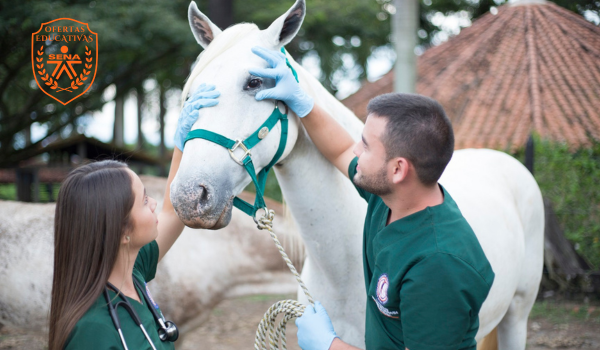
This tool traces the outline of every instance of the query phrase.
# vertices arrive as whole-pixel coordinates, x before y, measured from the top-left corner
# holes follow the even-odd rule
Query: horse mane
[[[362,132],[363,122],[358,119],[355,114],[333,95],[310,73],[300,64],[296,62],[290,54],[286,52],[287,58],[296,71],[298,75],[302,89],[309,95],[313,97],[315,103],[319,105],[323,109],[334,119],[340,123],[350,134],[357,142],[360,138]]]
[[[188,96],[193,81],[213,60],[232,47],[241,40],[260,29],[255,24],[249,23],[241,23],[230,27],[215,37],[215,39],[200,53],[192,70],[185,83],[181,96],[181,109]]]

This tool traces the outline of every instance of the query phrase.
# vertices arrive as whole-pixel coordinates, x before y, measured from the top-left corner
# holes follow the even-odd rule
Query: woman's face
[[[140,248],[156,239],[158,235],[157,224],[158,226],[158,220],[155,211],[157,204],[156,200],[146,194],[145,188],[138,175],[134,172],[128,169],[132,179],[133,192],[135,197],[135,201],[131,210],[130,218],[132,222],[133,231],[128,234],[130,237],[130,245],[135,248]]]

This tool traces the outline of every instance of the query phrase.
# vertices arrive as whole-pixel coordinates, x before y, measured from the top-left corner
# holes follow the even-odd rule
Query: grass
[[[574,322],[591,322],[596,324],[600,324],[600,305],[596,305],[555,301],[539,301],[534,304],[529,317],[530,320],[543,319],[555,324],[566,324]]]
[[[16,200],[17,197],[16,192],[16,188],[15,184],[0,184],[0,200]],[[45,203],[50,202],[49,192],[47,187],[45,183],[40,183],[39,188],[39,203]],[[51,190],[53,194],[54,202],[56,200],[60,186],[61,185],[55,182],[52,186]]]
[[[3,200],[16,200],[16,188],[15,184],[0,184],[0,199]]]

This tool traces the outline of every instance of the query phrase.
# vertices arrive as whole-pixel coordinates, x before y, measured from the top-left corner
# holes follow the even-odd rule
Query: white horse
[[[476,339],[480,340],[498,325],[499,348],[512,350],[525,348],[527,318],[537,293],[542,271],[543,231],[544,220],[541,194],[532,176],[518,161],[502,153],[490,150],[465,150],[456,152],[441,180],[456,201],[475,232],[496,274],[492,289],[480,312],[480,329]],[[323,302],[341,339],[364,349],[364,330],[366,298],[362,268],[362,233],[366,204],[358,195],[351,183],[318,152],[295,115],[290,114],[290,127],[286,150],[274,169],[289,207],[304,240],[307,251],[302,277],[314,297]],[[197,42],[204,48],[184,88],[182,99],[203,83],[213,83],[221,93],[219,105],[204,111],[192,129],[206,129],[232,139],[244,139],[256,131],[273,111],[274,101],[256,101],[254,96],[259,90],[274,86],[273,80],[252,77],[248,69],[267,66],[263,60],[251,53],[251,48],[256,45],[278,50],[292,40],[300,28],[305,12],[305,1],[297,0],[291,8],[263,31],[252,24],[239,24],[222,31],[200,12],[193,1],[189,7],[189,22]],[[171,186],[171,198],[182,221],[191,227],[217,229],[227,226],[232,214],[232,198],[252,181],[243,167],[234,162],[224,147],[203,139],[193,139],[187,142],[179,170]],[[358,141],[363,125],[353,114],[323,88],[321,84],[288,56],[291,64],[297,72],[301,86]],[[267,137],[250,150],[257,173],[271,161],[279,145],[282,125],[277,124]],[[298,299],[307,303],[300,290]],[[276,220],[273,228],[277,231],[279,224]]]
[[[165,315],[176,323],[184,334],[200,325],[210,315],[210,311],[223,299],[242,295],[292,293],[296,290],[295,280],[289,273],[269,235],[256,229],[255,224],[242,213],[235,213],[230,226],[223,230],[217,231],[186,229],[159,265],[155,280],[150,283],[150,289]],[[54,246],[53,241],[54,204],[39,204],[8,201],[0,201],[0,324],[34,333],[47,331],[47,319],[49,312],[53,267]],[[291,222],[284,220],[280,239],[298,265],[304,258],[301,244]],[[149,194],[157,200],[160,209],[167,179],[145,176],[140,176]],[[270,203],[282,215],[281,207]]]

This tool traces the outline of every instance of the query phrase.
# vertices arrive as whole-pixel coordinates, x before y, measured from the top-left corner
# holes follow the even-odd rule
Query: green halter
[[[190,131],[185,139],[184,144],[190,139],[201,138],[215,143],[227,148],[233,160],[244,167],[250,176],[256,189],[256,193],[254,205],[247,202],[238,197],[234,198],[233,205],[255,219],[256,212],[260,209],[266,209],[266,205],[264,201],[264,190],[269,171],[279,160],[285,149],[287,141],[288,130],[287,107],[286,108],[286,114],[281,113],[276,102],[274,110],[266,121],[251,135],[243,141],[239,139],[233,140],[221,135],[205,129],[198,129]],[[281,121],[281,136],[279,146],[276,153],[270,163],[260,171],[257,176],[251,157],[251,149],[268,135],[278,121]],[[238,159],[233,152],[239,147],[245,152],[241,159]],[[297,81],[298,81],[297,73],[286,58],[286,63],[291,70]],[[280,50],[285,54],[284,47]]]

